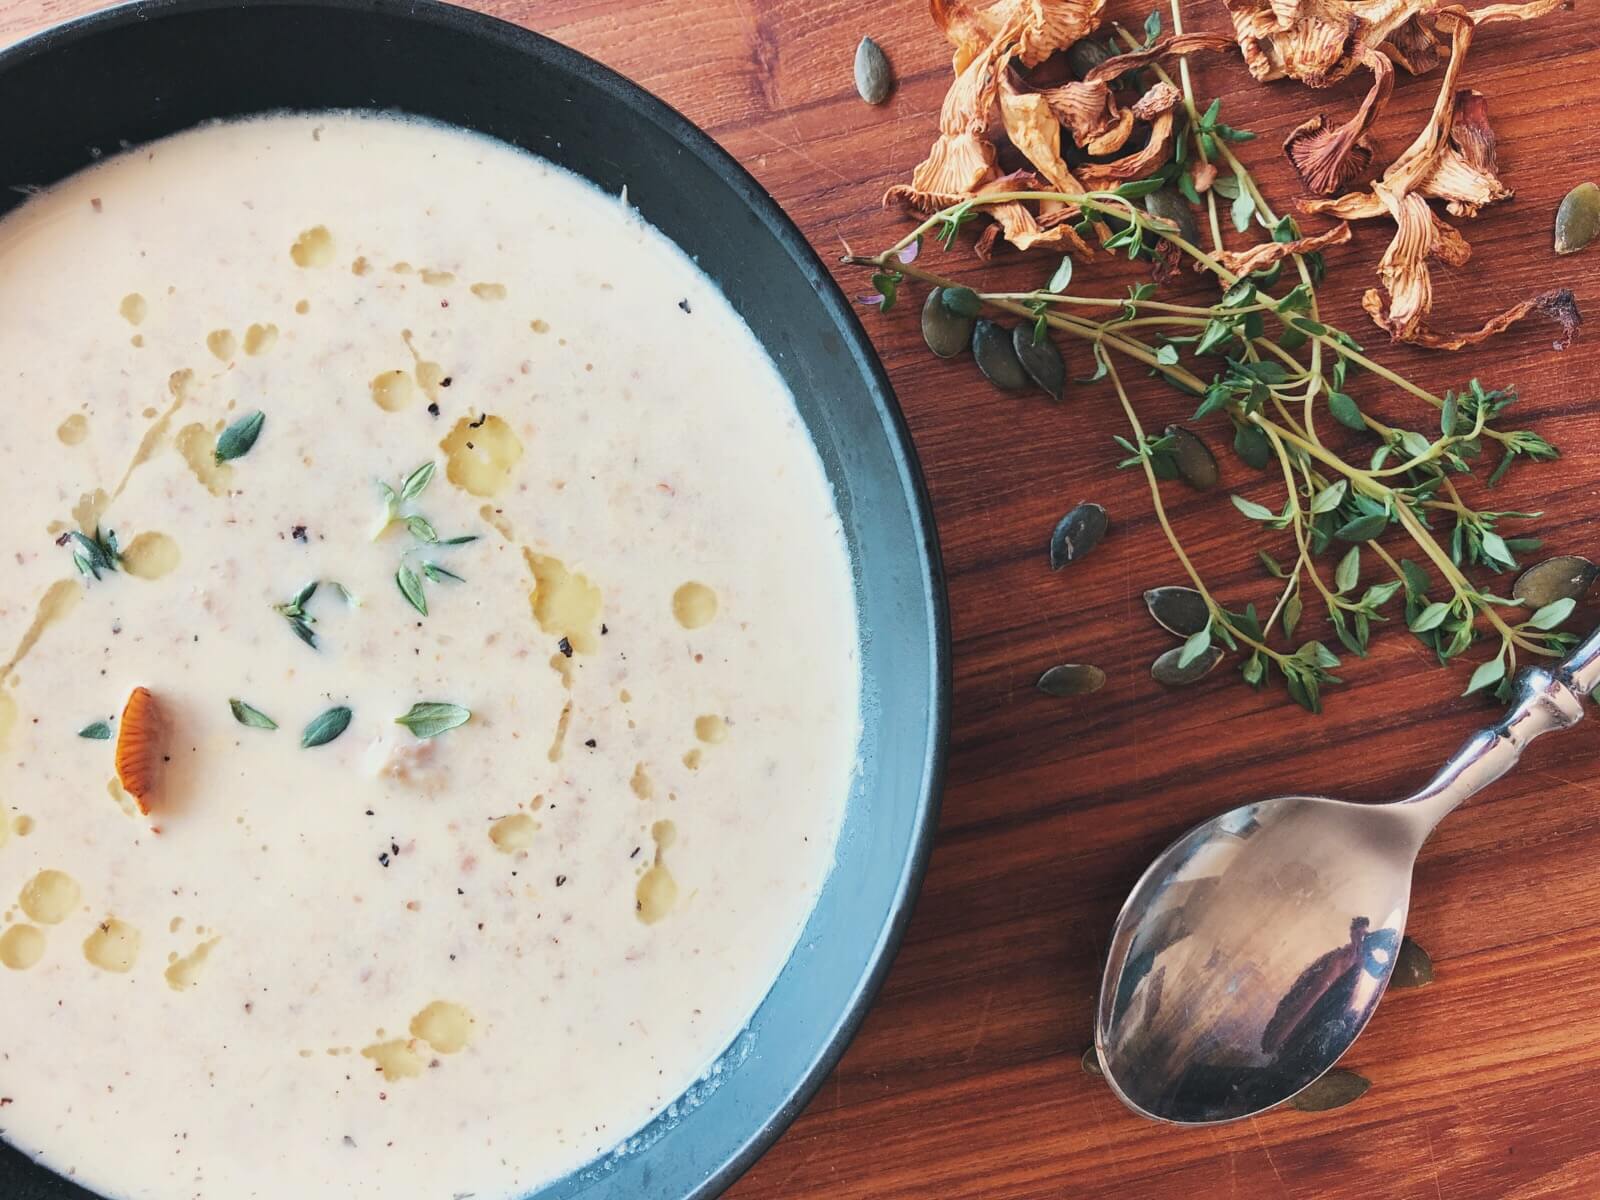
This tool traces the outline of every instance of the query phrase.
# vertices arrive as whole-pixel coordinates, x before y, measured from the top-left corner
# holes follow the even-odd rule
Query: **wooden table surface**
[[[1136,1120],[1081,1066],[1108,928],[1127,890],[1151,857],[1185,827],[1240,801],[1296,790],[1382,801],[1414,787],[1492,710],[1461,693],[1465,669],[1441,670],[1404,632],[1378,635],[1371,660],[1351,663],[1320,719],[1290,706],[1279,689],[1257,696],[1224,670],[1188,692],[1167,692],[1149,678],[1148,663],[1171,642],[1143,613],[1143,589],[1180,580],[1136,475],[1111,469],[1120,418],[1108,390],[1082,388],[1062,408],[990,391],[969,361],[940,363],[922,348],[913,304],[869,321],[915,435],[936,508],[949,580],[955,651],[954,737],[940,833],[917,913],[884,990],[843,1062],[796,1124],[730,1193],[737,1200],[1206,1196],[1487,1200],[1600,1194],[1600,722],[1538,745],[1521,770],[1443,826],[1420,858],[1410,929],[1438,965],[1432,987],[1393,993],[1346,1061],[1374,1081],[1365,1098],[1332,1114],[1278,1112],[1219,1130],[1175,1131]],[[925,154],[948,78],[948,50],[917,0],[475,0],[478,6],[556,37],[641,82],[707,129],[762,181],[831,262],[844,239],[863,251],[888,243],[904,222],[877,202]],[[1461,322],[1561,280],[1600,316],[1600,250],[1558,261],[1549,249],[1553,210],[1571,185],[1600,173],[1600,121],[1592,101],[1600,44],[1591,0],[1576,12],[1481,32],[1461,82],[1489,94],[1505,179],[1518,196],[1464,226],[1475,252],[1466,267],[1436,270],[1440,316]],[[1547,509],[1538,529],[1553,551],[1600,555],[1599,337],[1552,354],[1545,328],[1528,327],[1465,355],[1381,350],[1381,358],[1439,391],[1474,376],[1522,391],[1522,418],[1563,448],[1559,464],[1513,470],[1493,507]],[[1300,192],[1275,146],[1312,111],[1351,112],[1360,81],[1313,94],[1293,83],[1254,85],[1237,60],[1198,59],[1198,91],[1227,96],[1226,120],[1262,133],[1242,151],[1280,209]],[[1265,603],[1270,594],[1240,520],[1224,498],[1167,486],[1174,522],[1223,596]],[[1330,255],[1324,313],[1375,348],[1383,341],[1356,306],[1393,226],[1375,221]],[[1114,532],[1092,559],[1054,575],[1044,553],[1051,525],[1074,502],[1093,499],[1112,511]],[[901,80],[891,103],[870,109],[852,91],[852,49],[864,33],[884,44]],[[1390,155],[1407,143],[1433,101],[1437,79],[1401,76],[1378,139]],[[1031,686],[1042,669],[1059,661],[1097,662],[1110,678],[1099,695],[1051,701]],[[95,6],[92,0],[0,0],[0,43]],[[1134,396],[1150,425],[1189,417],[1186,401],[1140,379]],[[1357,398],[1392,422],[1422,424],[1415,402],[1363,382]],[[1011,254],[989,277],[1036,287],[1049,266]],[[1191,28],[1220,25],[1221,0],[1185,0]],[[1079,272],[1120,291],[1131,269],[1101,261]],[[1224,487],[1261,487],[1246,468],[1224,454]],[[1077,374],[1088,374],[1082,346],[1065,346]],[[939,266],[974,271],[968,249]],[[1144,9],[1113,0],[1113,12],[1141,21]]]

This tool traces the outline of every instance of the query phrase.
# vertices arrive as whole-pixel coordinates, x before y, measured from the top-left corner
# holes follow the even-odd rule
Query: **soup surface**
[[[0,1129],[8,1141],[105,1196],[161,1200],[512,1197],[603,1154],[675,1099],[733,1040],[785,962],[830,866],[856,752],[859,682],[851,573],[829,487],[783,383],[752,335],[708,278],[624,204],[545,162],[462,132],[385,118],[317,114],[206,127],[112,159],[31,200],[0,224],[0,357],[9,387],[0,450],[6,584],[0,600]]]

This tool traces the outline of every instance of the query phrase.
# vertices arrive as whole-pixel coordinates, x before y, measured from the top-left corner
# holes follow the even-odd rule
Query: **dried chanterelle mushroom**
[[[1544,0],[1522,7],[1498,5],[1472,15],[1460,8],[1440,9],[1434,17],[1451,34],[1451,55],[1429,123],[1368,190],[1304,204],[1306,210],[1353,220],[1389,215],[1396,223],[1396,233],[1377,270],[1384,290],[1368,290],[1362,306],[1394,339],[1452,351],[1476,344],[1535,312],[1553,318],[1563,327],[1557,346],[1565,346],[1580,320],[1571,291],[1555,290],[1530,298],[1491,318],[1476,330],[1456,333],[1435,332],[1426,322],[1432,305],[1431,258],[1458,267],[1470,257],[1470,246],[1457,230],[1432,211],[1428,200],[1442,200],[1452,215],[1471,218],[1484,206],[1512,196],[1497,174],[1496,140],[1487,118],[1487,102],[1479,92],[1454,87],[1478,22],[1504,19],[1507,7],[1526,16],[1549,10]]]
[[[156,789],[164,757],[165,726],[161,710],[154,696],[146,687],[134,687],[122,712],[115,749],[114,762],[117,779],[122,788],[136,803],[143,814],[150,814],[150,801]]]
[[[1143,51],[1105,60],[1076,81],[1035,86],[1027,73],[1099,29],[1106,0],[931,0],[932,15],[955,48],[953,64],[956,75],[941,109],[939,135],[908,184],[891,187],[884,198],[926,213],[976,197],[1046,190],[1078,193],[1146,176],[1170,155],[1179,93],[1169,83],[1157,83],[1126,104],[1113,88],[1123,74],[1157,58],[1230,43],[1219,34],[1197,34],[1168,38]],[[1002,238],[1019,249],[1053,248],[1089,258],[1093,252],[1073,226],[1082,215],[1076,207],[1054,201],[1018,200],[984,206],[982,213],[995,222],[979,236],[977,251],[987,258]],[[1008,141],[1032,170],[1003,171],[990,129],[996,117]],[[1138,148],[1119,158],[1070,167],[1066,137],[1075,157],[1115,155],[1131,142]],[[1147,136],[1134,139],[1141,125]]]

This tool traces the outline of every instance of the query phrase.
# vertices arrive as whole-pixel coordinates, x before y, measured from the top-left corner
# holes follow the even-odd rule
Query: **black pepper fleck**
[[[390,861],[389,853],[385,852],[378,855],[378,860],[383,867],[388,868]]]
[[[608,626],[603,622],[600,631],[601,635],[603,636],[607,635],[609,631]]]
[[[630,859],[634,858],[638,856],[641,850],[641,846],[635,846],[629,857]]]
[[[557,875],[555,881],[555,886],[559,888],[564,885],[567,880],[567,876],[563,874],[564,875]]]
[[[453,377],[447,376],[440,379],[440,386],[444,388],[449,388],[453,382]]]
[[[391,842],[391,853],[397,856],[400,852],[400,850],[397,843]]]
[[[570,641],[567,637],[563,636],[558,643],[558,648],[560,652],[564,657],[571,658],[574,652]]]
[[[307,527],[304,525],[295,525],[291,531],[291,536],[295,540],[303,543],[307,541]]]
[[[593,737],[585,741],[585,746],[592,749],[597,747],[597,741]]]
[[[475,420],[469,423],[469,428],[478,428],[482,426],[486,420],[488,414],[481,415]]]
[[[692,311],[688,298],[684,298],[678,302],[678,307],[686,314],[693,312]]]
[[[440,408],[437,402],[430,402],[427,408],[428,413],[435,417],[440,415]]]

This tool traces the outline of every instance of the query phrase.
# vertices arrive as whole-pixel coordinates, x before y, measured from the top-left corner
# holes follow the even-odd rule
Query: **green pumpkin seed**
[[[1554,248],[1557,254],[1571,254],[1583,249],[1600,233],[1600,188],[1591,182],[1586,182],[1574,188],[1563,200],[1556,215]]]
[[[1544,560],[1531,566],[1520,575],[1513,586],[1512,596],[1530,610],[1537,610],[1562,599],[1580,600],[1600,575],[1600,568],[1583,556],[1567,555]]]
[[[1083,80],[1091,70],[1110,57],[1110,52],[1102,42],[1089,38],[1084,38],[1072,44],[1066,52],[1068,65],[1077,80]]]
[[[1161,627],[1176,636],[1186,638],[1198,633],[1211,622],[1211,613],[1204,599],[1196,589],[1183,586],[1166,586],[1147,590],[1144,594],[1144,599],[1151,616]]]
[[[1210,450],[1199,436],[1181,426],[1171,425],[1166,428],[1165,434],[1173,439],[1172,450],[1178,476],[1193,488],[1200,491],[1210,490],[1218,484],[1220,477],[1217,461]]]
[[[1091,1045],[1084,1050],[1080,1061],[1082,1070],[1089,1075],[1102,1078],[1104,1073],[1095,1046]]]
[[[1144,198],[1145,209],[1152,215],[1177,225],[1177,235],[1191,244],[1198,243],[1198,230],[1193,211],[1187,200],[1175,188],[1163,187],[1151,193]]]
[[[1068,697],[1088,694],[1099,690],[1107,680],[1105,674],[1100,668],[1083,664],[1062,664],[1049,669],[1041,675],[1036,685],[1041,692],[1056,697]]]
[[[1211,672],[1223,658],[1223,650],[1214,646],[1204,651],[1186,665],[1180,666],[1179,662],[1185,650],[1185,646],[1176,646],[1162,654],[1152,665],[1151,673],[1157,682],[1170,686],[1181,686],[1195,683]]]
[[[1013,329],[1013,348],[1024,369],[1036,385],[1054,400],[1061,401],[1064,397],[1066,370],[1062,355],[1052,339],[1047,334],[1044,339],[1035,342],[1033,326],[1022,324]]]
[[[1101,542],[1109,527],[1109,517],[1105,508],[1095,503],[1083,503],[1068,512],[1055,526],[1049,544],[1049,559],[1052,569],[1058,570],[1068,563],[1083,558]]]
[[[976,318],[981,311],[982,301],[973,289],[963,286],[939,289],[941,301],[952,313],[964,318]]]
[[[1304,1112],[1318,1112],[1331,1110],[1347,1105],[1360,1098],[1370,1088],[1370,1081],[1356,1072],[1341,1068],[1334,1068],[1319,1078],[1288,1101],[1291,1107]]]
[[[1262,470],[1268,465],[1274,456],[1270,440],[1262,429],[1254,424],[1245,423],[1237,426],[1233,446],[1236,455],[1253,469]]]
[[[854,65],[855,84],[862,99],[868,104],[877,105],[887,100],[893,88],[893,73],[886,55],[879,45],[869,37],[863,37],[857,48]]]
[[[943,358],[954,358],[964,352],[971,343],[974,323],[972,317],[958,315],[943,302],[943,289],[936,288],[929,293],[922,310],[922,330],[925,342],[934,353]]]
[[[1388,987],[1401,989],[1427,986],[1433,981],[1434,975],[1432,960],[1426,951],[1410,937],[1405,936],[1396,957],[1396,962]]]
[[[980,319],[976,322],[971,341],[974,356],[981,371],[998,389],[1015,392],[1027,389],[1031,381],[1016,353],[1010,331],[995,322]]]

